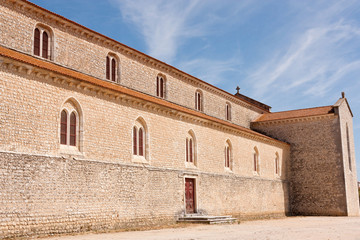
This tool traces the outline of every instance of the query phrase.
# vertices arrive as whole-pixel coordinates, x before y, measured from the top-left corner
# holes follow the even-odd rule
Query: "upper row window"
[[[159,75],[160,76],[157,76],[156,88],[156,92],[157,96],[161,98],[165,98],[165,81],[164,77]]]
[[[34,55],[43,57],[43,58],[47,59],[51,59],[51,35],[50,31],[41,27],[36,27],[34,31]]]
[[[106,57],[106,79],[116,82],[119,80],[117,78],[118,74],[118,65],[116,57],[110,54]]]

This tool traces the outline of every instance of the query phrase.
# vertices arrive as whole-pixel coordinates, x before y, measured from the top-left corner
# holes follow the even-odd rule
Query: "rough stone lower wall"
[[[147,167],[136,165],[118,164],[95,161],[69,159],[45,156],[39,156],[6,152],[0,152],[0,238],[68,233],[142,227],[175,223],[176,217],[184,212],[184,180],[188,172],[163,168]],[[286,183],[279,180],[254,179],[236,176],[228,176],[205,173],[193,173],[192,177],[196,177],[197,189],[197,199],[198,209],[211,214],[232,214],[243,217],[254,215],[259,217],[279,214],[284,215],[287,211],[287,198]]]
[[[290,205],[292,214],[299,215],[347,215],[346,196],[344,185],[344,177],[341,150],[341,142],[339,124],[339,118],[336,116],[326,118],[303,121],[298,121],[282,123],[264,124],[253,124],[253,128],[268,135],[287,142],[291,144],[289,182],[290,180]]]

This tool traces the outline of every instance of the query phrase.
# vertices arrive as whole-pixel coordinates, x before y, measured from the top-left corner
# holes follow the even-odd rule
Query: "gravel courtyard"
[[[190,240],[233,239],[250,240],[254,239],[259,240],[286,239],[295,240],[314,239],[318,240],[337,239],[351,240],[356,239],[360,240],[360,217],[290,217],[290,218],[270,220],[266,220],[242,222],[240,224],[224,225],[192,225],[182,228],[173,228],[157,230],[96,234],[90,234],[71,236],[44,238],[48,240],[139,240]]]

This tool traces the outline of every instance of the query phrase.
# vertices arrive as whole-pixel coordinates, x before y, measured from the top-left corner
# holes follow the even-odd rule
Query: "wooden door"
[[[186,213],[195,213],[195,180],[193,179],[186,178],[185,181],[185,187],[186,209]]]

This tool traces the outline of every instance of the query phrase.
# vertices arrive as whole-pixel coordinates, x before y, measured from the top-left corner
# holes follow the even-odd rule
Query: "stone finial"
[[[342,98],[345,98],[345,92],[341,92]]]
[[[235,94],[239,94],[240,87],[238,86],[236,87],[237,93]]]

